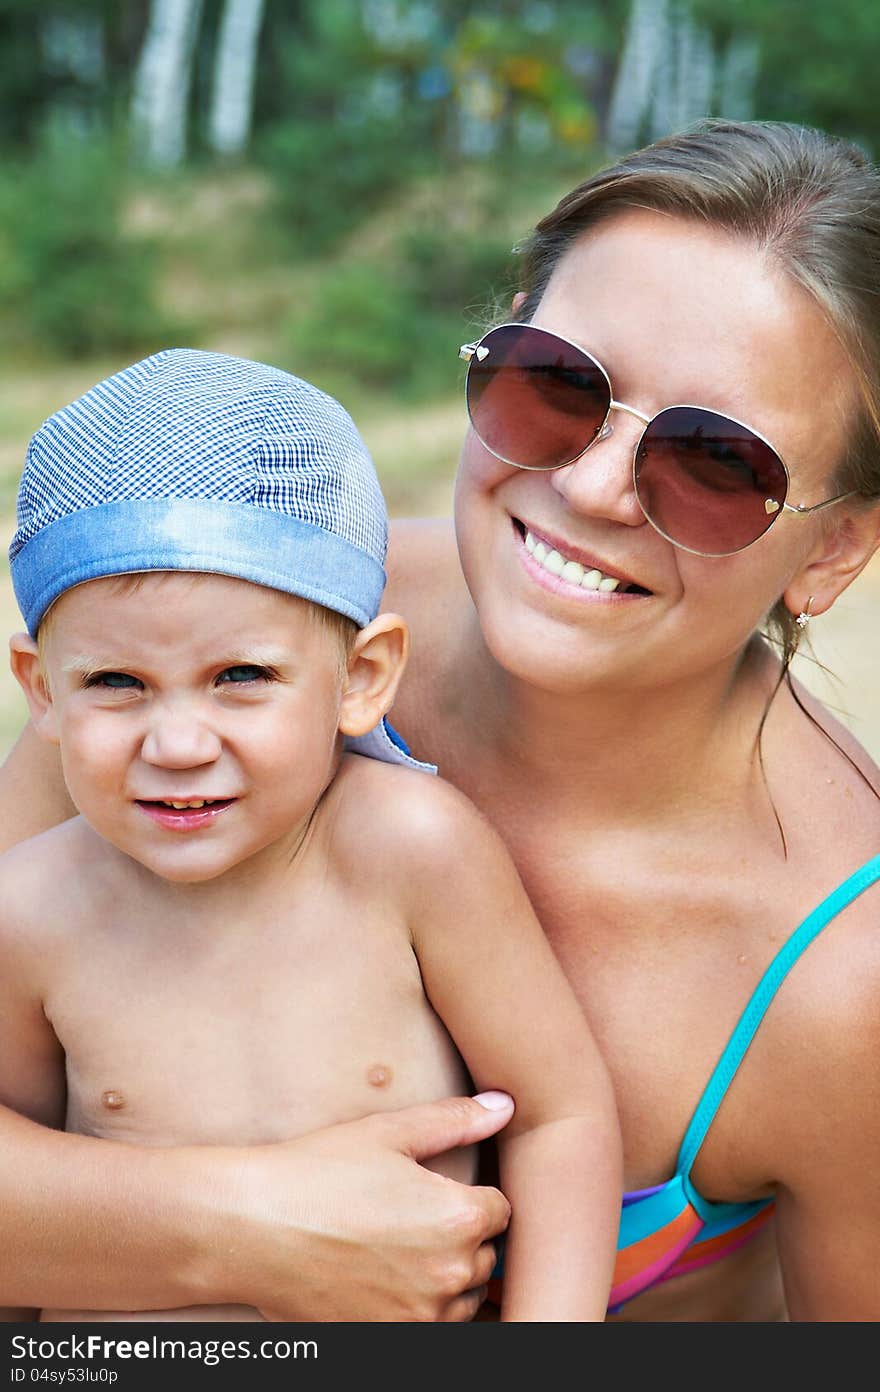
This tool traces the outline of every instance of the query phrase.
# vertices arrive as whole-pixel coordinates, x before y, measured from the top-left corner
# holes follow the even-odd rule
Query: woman
[[[388,599],[412,624],[412,662],[394,717],[401,734],[476,802],[501,831],[603,1048],[614,1078],[624,1136],[627,1189],[611,1318],[659,1321],[875,1320],[880,1314],[874,1267],[880,1217],[871,1171],[880,1138],[880,1100],[875,1079],[880,1002],[877,932],[880,820],[875,768],[847,733],[783,675],[799,635],[834,603],[870,559],[880,540],[880,313],[880,178],[852,148],[789,126],[712,123],[630,156],[573,191],[539,226],[524,251],[512,322],[466,347],[470,420],[457,481],[454,524],[400,523],[393,543]],[[20,777],[56,798],[57,774],[32,772],[27,745],[15,756]],[[783,663],[758,633],[766,621],[782,643]],[[62,814],[55,801],[39,814],[43,823]]]

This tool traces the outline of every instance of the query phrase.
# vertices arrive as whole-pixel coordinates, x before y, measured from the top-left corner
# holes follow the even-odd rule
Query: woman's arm
[[[40,738],[32,725],[27,724],[0,769],[0,852],[75,815],[76,810],[69,798],[64,781],[57,747]]]
[[[867,932],[859,939],[851,917],[846,926],[850,934],[840,953],[829,954],[823,972],[814,972],[815,991],[824,993],[809,1015],[800,1013],[782,1052],[792,1063],[785,1076],[784,1098],[768,1109],[764,1124],[777,1151],[776,1234],[789,1317],[793,1321],[826,1322],[875,1322],[880,1320],[880,1284],[877,1277],[877,1254],[880,1243],[880,1193],[877,1182],[877,1156],[880,1151],[880,1088],[877,1083],[880,1048],[880,959],[874,947],[876,913],[866,904],[863,919]],[[847,969],[834,971],[843,953],[850,957]]]
[[[0,1106],[0,1297],[7,1305],[144,1309],[220,1303],[255,1305],[270,1319],[302,1321],[459,1321],[472,1319],[494,1258],[490,1240],[506,1227],[510,1206],[497,1190],[456,1184],[416,1163],[451,1148],[484,1140],[511,1119],[512,1104],[491,1111],[469,1098],[455,1098],[328,1128],[291,1142],[252,1148],[149,1148],[53,1131]]]

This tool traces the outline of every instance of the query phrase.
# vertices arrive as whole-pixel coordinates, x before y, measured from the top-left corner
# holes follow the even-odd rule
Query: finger
[[[392,1145],[415,1160],[428,1159],[454,1148],[476,1143],[492,1136],[510,1121],[514,1110],[513,1099],[503,1092],[482,1093],[483,1103],[473,1098],[454,1097],[385,1114],[377,1121],[390,1136]]]
[[[488,1287],[484,1285],[476,1289],[467,1291],[455,1298],[447,1307],[442,1317],[442,1322],[468,1322],[473,1321],[484,1302],[487,1295]]]
[[[472,1279],[472,1287],[477,1288],[486,1285],[494,1272],[497,1261],[497,1253],[495,1245],[491,1243],[483,1243],[475,1255]]]
[[[482,1213],[484,1221],[481,1240],[494,1237],[505,1231],[509,1223],[511,1212],[511,1205],[502,1192],[489,1186],[461,1186],[467,1189],[468,1196],[476,1202]]]

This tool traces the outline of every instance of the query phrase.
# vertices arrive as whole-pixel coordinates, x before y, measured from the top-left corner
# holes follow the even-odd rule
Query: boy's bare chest
[[[463,1085],[463,1071],[447,1033],[425,998],[417,963],[404,926],[365,912],[356,920],[335,921],[326,904],[313,920],[242,925],[240,935],[219,924],[215,942],[202,931],[188,937],[185,922],[176,929],[120,916],[119,924],[103,923],[90,952],[73,952],[63,987],[50,994],[48,1014],[66,1052],[69,1097],[67,1129],[147,1143],[269,1142],[338,1121],[456,1091]]]

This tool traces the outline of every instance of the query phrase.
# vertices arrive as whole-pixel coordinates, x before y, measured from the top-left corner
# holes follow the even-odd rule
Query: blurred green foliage
[[[242,325],[259,340],[259,350],[339,390],[396,395],[416,401],[450,388],[455,348],[510,300],[510,247],[563,191],[601,162],[609,99],[632,8],[631,0],[373,0],[266,0],[256,61],[252,128],[245,156],[224,158],[211,148],[208,115],[226,0],[202,0],[183,107],[186,153],[181,166],[158,174],[145,168],[130,137],[133,79],[156,4],[150,0],[0,0],[0,304],[0,351],[6,358],[136,354],[172,341],[232,343]],[[880,145],[880,110],[874,98],[874,59],[880,48],[880,7],[875,0],[836,0],[834,7],[772,0],[655,0],[666,24],[686,13],[709,33],[719,54],[734,33],[753,37],[759,52],[755,94],[757,115],[811,122],[859,140],[869,151]],[[246,218],[235,199],[242,175],[253,175],[267,192]],[[151,217],[131,216],[146,205]]]
[[[398,223],[379,253],[371,257],[347,255],[316,272],[309,309],[292,313],[285,324],[290,366],[309,375],[332,392],[348,397],[358,387],[417,402],[448,390],[455,377],[456,348],[480,324],[493,317],[497,304],[505,301],[504,291],[510,257],[510,240],[484,228],[479,235],[459,236],[449,215],[444,219],[439,213],[429,224],[414,228]]]
[[[751,34],[758,42],[760,59],[755,97],[757,113],[764,119],[793,121],[814,126],[858,142],[875,158],[880,150],[880,105],[877,100],[877,66],[880,55],[880,5],[874,0],[836,0],[832,3],[806,3],[802,0],[737,0],[735,7],[726,0],[690,0],[693,16],[721,41],[735,32]]]
[[[463,165],[492,163],[499,172],[516,165],[521,173],[536,164],[568,166],[595,142],[598,128],[594,95],[569,67],[588,46],[598,70],[602,52],[610,57],[614,45],[602,11],[625,9],[616,1],[593,7],[565,0],[556,5],[495,3],[482,6],[479,12],[457,0],[441,3],[327,4],[317,0],[301,0],[294,15],[270,8],[271,55],[268,59],[269,91],[258,92],[254,156],[273,173],[279,210],[296,251],[323,253],[398,190],[427,174],[443,175]]]
[[[59,356],[134,350],[156,344],[173,329],[168,314],[159,308],[156,296],[157,249],[142,237],[126,236],[121,227],[129,187],[116,146],[108,139],[70,140],[48,126],[30,159],[6,163],[0,171],[0,294],[5,312],[0,322],[0,345],[19,355],[29,346]]]

